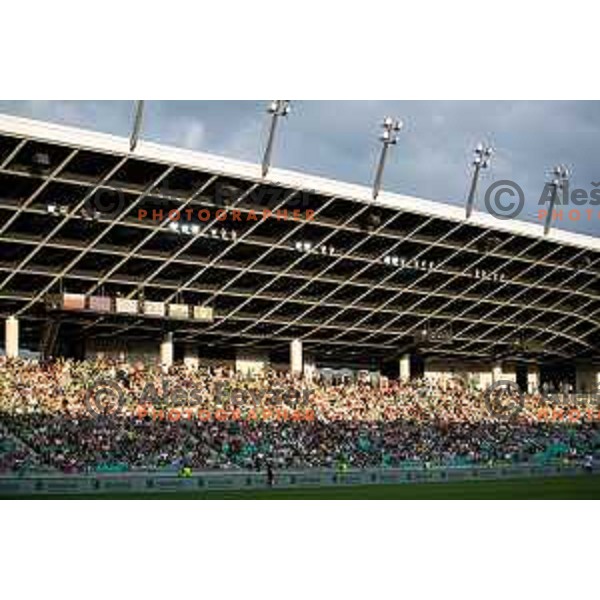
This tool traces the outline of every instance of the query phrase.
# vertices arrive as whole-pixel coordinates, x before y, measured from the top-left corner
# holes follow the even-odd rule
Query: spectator
[[[335,467],[343,463],[345,468],[392,467],[415,464],[481,464],[557,460],[577,461],[598,451],[598,410],[580,414],[576,419],[538,395],[526,396],[522,411],[509,421],[490,414],[482,393],[451,383],[386,381],[383,387],[372,385],[369,381],[328,383],[314,379],[309,395],[303,394],[303,383],[287,374],[271,371],[247,379],[222,368],[191,371],[182,366],[169,369],[168,373],[138,364],[131,366],[104,359],[80,362],[61,359],[44,364],[0,358],[0,423],[4,429],[3,440],[13,439],[14,445],[0,452],[0,470],[43,468],[72,472],[95,470],[164,469],[240,469],[270,469]],[[314,421],[297,421],[290,419],[157,419],[137,411],[140,397],[151,396],[157,407],[167,405],[206,411],[210,415],[276,414],[283,407],[292,411],[304,400],[314,413]],[[97,417],[91,416],[85,404],[87,386],[98,378],[117,378],[126,396],[121,412]]]

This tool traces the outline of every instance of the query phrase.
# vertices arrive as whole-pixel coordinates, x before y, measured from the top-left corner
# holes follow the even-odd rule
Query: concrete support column
[[[199,358],[197,350],[195,346],[186,345],[184,351],[184,357],[183,361],[185,366],[190,370],[197,371],[199,367]]]
[[[479,377],[479,390],[483,391],[487,390],[493,383],[493,375],[488,366],[482,370],[478,373]]]
[[[302,341],[298,339],[293,339],[290,345],[290,369],[292,374],[297,376],[301,376],[303,372],[303,348]]]
[[[527,381],[527,388],[528,393],[533,394],[538,393],[540,389],[540,375],[539,368],[537,364],[528,364]]]
[[[6,318],[5,327],[5,351],[7,358],[16,358],[19,354],[19,322],[17,318],[13,316]]]
[[[168,332],[164,337],[160,347],[160,359],[163,369],[167,369],[173,365],[174,350],[173,343],[173,336],[172,332]]]
[[[410,363],[410,354],[405,354],[400,357],[399,363],[399,378],[402,380],[406,380],[410,379],[411,374]]]
[[[496,362],[492,367],[492,382],[495,383],[501,380],[502,380],[502,365],[500,362]]]

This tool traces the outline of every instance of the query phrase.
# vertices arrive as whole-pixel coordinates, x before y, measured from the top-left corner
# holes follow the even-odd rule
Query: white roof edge
[[[109,134],[46,122],[0,114],[0,133],[19,135],[46,141],[78,146],[86,149],[121,154],[130,154],[134,158],[158,161],[185,167],[204,170],[231,177],[242,178],[311,191],[325,195],[333,195],[418,214],[446,219],[457,222],[465,221],[464,208],[440,202],[383,191],[379,195],[376,201],[372,201],[372,190],[368,187],[282,169],[271,168],[267,177],[262,179],[260,165],[199,152],[140,140],[134,153],[129,152],[129,139]],[[487,213],[473,211],[469,224],[529,237],[546,239],[553,242],[600,251],[600,238],[553,228],[548,236],[544,236],[542,225],[519,220],[500,220]]]

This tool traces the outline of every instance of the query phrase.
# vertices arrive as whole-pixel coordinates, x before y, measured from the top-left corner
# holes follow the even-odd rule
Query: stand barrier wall
[[[210,472],[195,472],[189,477],[181,477],[173,473],[140,472],[136,473],[78,475],[0,476],[0,496],[8,497],[12,495],[91,494],[96,495],[122,493],[139,493],[200,492],[212,490],[239,490],[268,488],[267,475],[263,473],[241,471],[233,472],[214,471]],[[375,469],[338,471],[332,470],[305,470],[276,472],[274,487],[290,489],[308,487],[404,484],[431,482],[448,482],[474,480],[491,480],[517,478],[568,476],[582,474],[586,470],[580,465],[514,465],[499,467],[459,467],[416,469]],[[595,466],[593,472],[600,473],[600,466]]]

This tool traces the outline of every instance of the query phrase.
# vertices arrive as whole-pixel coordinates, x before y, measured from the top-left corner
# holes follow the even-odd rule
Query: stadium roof
[[[258,165],[140,141],[133,154],[125,138],[0,115],[0,315],[18,314],[26,323],[49,318],[44,302],[49,294],[63,291],[135,298],[142,290],[146,299],[214,307],[215,323],[173,322],[146,318],[72,313],[60,316],[63,330],[77,336],[142,338],[156,339],[157,332],[172,327],[176,341],[270,349],[299,337],[318,354],[365,355],[391,357],[420,344],[426,352],[443,356],[496,357],[527,353],[557,357],[596,356],[600,341],[600,285],[598,279],[600,239],[556,229],[544,236],[542,226],[521,221],[503,221],[478,211],[466,222],[463,208],[382,191],[375,202],[370,188],[272,168],[264,179]],[[247,215],[251,211],[294,209],[315,211],[314,220],[200,221],[192,233],[173,232],[168,221],[139,220],[137,211],[184,208],[216,210],[223,205]],[[119,209],[116,214],[90,213],[89,208],[112,200]],[[34,338],[39,327],[32,326],[28,334]]]

